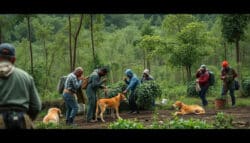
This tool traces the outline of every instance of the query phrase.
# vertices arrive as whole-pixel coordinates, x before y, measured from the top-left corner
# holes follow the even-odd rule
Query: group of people
[[[83,81],[83,70],[81,67],[77,67],[73,72],[68,75],[66,80],[64,89],[63,96],[67,110],[66,113],[66,124],[70,125],[74,124],[74,119],[77,113],[78,109],[78,104],[76,98],[76,93],[77,89],[81,88],[81,85]],[[106,67],[102,67],[104,68],[96,69],[90,74],[87,87],[86,89],[87,99],[88,97],[87,112],[86,120],[88,123],[92,123],[97,122],[95,119],[96,104],[97,98],[97,90],[100,89],[106,89],[108,88],[102,84],[107,81],[107,78],[101,78],[108,74],[108,68]],[[149,70],[147,69],[144,70],[142,79],[140,81],[130,68],[125,71],[126,78],[124,78],[124,82],[128,85],[124,91],[122,92],[125,94],[129,92],[127,91],[131,91],[130,94],[129,99],[129,103],[131,111],[128,113],[135,113],[139,114],[139,110],[136,104],[135,90],[140,84],[148,80],[153,80],[153,77],[149,74]]]
[[[237,76],[237,74],[235,70],[231,67],[230,67],[228,62],[227,61],[223,61],[221,64],[222,67],[220,79],[223,81],[221,96],[224,97],[226,96],[228,91],[230,91],[230,94],[232,103],[232,107],[234,107],[236,103],[235,94],[234,96],[235,86],[235,79]],[[208,104],[208,102],[206,98],[206,94],[209,87],[209,75],[210,77],[207,67],[206,69],[206,65],[202,64],[204,65],[199,66],[201,67],[197,70],[196,75],[196,81],[200,86],[199,97],[201,98],[202,104],[205,108]]]
[[[41,110],[41,101],[35,85],[34,80],[28,73],[14,66],[16,59],[14,46],[8,43],[2,43],[0,46],[0,84],[1,88],[0,93],[0,129],[9,128],[23,128],[32,129],[33,125],[32,121],[35,120],[38,114]],[[73,72],[68,75],[65,83],[65,87],[62,95],[65,101],[66,109],[66,124],[70,125],[74,124],[74,119],[78,110],[78,105],[76,97],[77,90],[81,87],[83,80],[83,67],[77,67]],[[102,84],[108,80],[103,77],[109,73],[108,68],[104,67],[93,71],[89,78],[88,84],[86,92],[88,98],[87,113],[87,117],[86,121],[91,123],[96,121],[94,120],[97,96],[97,89],[106,89],[106,87]],[[139,110],[136,102],[135,89],[142,83],[149,80],[153,80],[153,78],[150,74],[148,69],[143,70],[143,76],[141,80],[136,76],[130,68],[125,71],[126,78],[123,79],[127,86],[123,93],[125,94],[131,91],[129,97],[129,103],[131,111],[128,113],[135,113],[139,114]],[[229,89],[232,102],[232,106],[235,106],[234,83],[234,79],[238,76],[234,69],[230,67],[227,61],[222,61],[221,79],[223,83],[221,96],[225,96]],[[207,106],[206,93],[209,87],[208,81],[209,77],[208,71],[205,65],[201,65],[196,74],[197,79],[196,82],[200,84],[201,89],[199,93],[203,106]]]

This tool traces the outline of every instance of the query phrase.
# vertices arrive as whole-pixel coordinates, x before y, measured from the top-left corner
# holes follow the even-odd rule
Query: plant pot
[[[217,109],[221,109],[226,107],[226,99],[215,99],[215,108]]]

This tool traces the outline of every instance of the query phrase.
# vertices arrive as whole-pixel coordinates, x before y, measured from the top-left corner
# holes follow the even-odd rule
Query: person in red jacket
[[[202,64],[204,65],[201,65],[199,69],[197,70],[196,74],[196,78],[197,78],[196,82],[199,83],[201,90],[199,92],[199,97],[200,97],[202,101],[202,105],[205,106],[207,106],[208,103],[206,97],[206,93],[209,87],[209,74],[206,68],[206,65]]]

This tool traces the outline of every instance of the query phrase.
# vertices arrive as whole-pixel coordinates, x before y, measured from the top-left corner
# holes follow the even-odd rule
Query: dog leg
[[[103,118],[103,113],[104,113],[106,109],[106,105],[102,105],[104,106],[101,106],[101,111],[100,115],[102,122],[106,122],[105,121]]]
[[[115,109],[117,118],[119,119],[123,119],[119,116],[119,111],[117,107]]]

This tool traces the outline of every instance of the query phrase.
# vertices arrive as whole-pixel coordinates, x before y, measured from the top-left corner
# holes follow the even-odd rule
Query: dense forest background
[[[0,14],[0,43],[8,42],[13,44],[16,48],[16,66],[23,69],[31,74],[34,78],[41,97],[45,99],[50,99],[55,96],[60,97],[57,92],[56,88],[60,77],[69,73],[76,67],[81,66],[84,68],[84,75],[88,75],[96,68],[103,66],[107,66],[111,69],[108,75],[109,80],[108,85],[123,80],[125,69],[130,68],[141,78],[142,73],[145,68],[150,69],[152,75],[160,85],[163,91],[163,96],[173,96],[185,94],[189,81],[194,81],[194,74],[201,64],[206,64],[208,68],[215,73],[216,80],[216,84],[214,88],[219,93],[221,86],[220,76],[221,64],[222,60],[228,60],[230,65],[239,73],[239,81],[250,76],[250,47],[249,49],[250,40],[249,15],[245,15],[229,14],[225,15],[219,14],[28,14],[24,15],[4,14]]]

